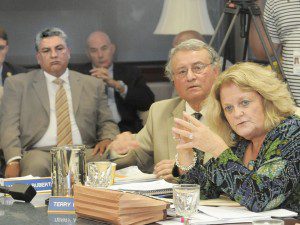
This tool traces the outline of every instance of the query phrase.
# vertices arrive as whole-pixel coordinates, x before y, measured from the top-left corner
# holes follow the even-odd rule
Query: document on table
[[[219,198],[215,199],[200,200],[199,205],[206,206],[221,206],[236,207],[240,207],[241,205],[235,201],[234,201],[230,199],[226,196],[220,196]]]
[[[139,170],[137,166],[130,166],[116,171],[115,174],[115,184],[130,183],[134,182],[138,182],[151,181],[156,180],[156,176],[154,174],[150,174],[144,173],[143,172]]]
[[[202,206],[198,206],[199,213],[193,215],[190,221],[191,224],[219,224],[234,223],[238,223],[251,222],[258,219],[269,219],[272,217],[290,217],[297,216],[297,213],[288,210],[282,209],[276,209],[268,211],[258,213],[252,212],[248,210],[244,207],[223,207],[225,206],[218,207]],[[171,224],[177,225],[181,224],[179,218],[175,218],[165,221],[158,222],[159,224],[166,225]],[[171,214],[175,214],[172,211]]]
[[[166,182],[165,180],[158,180],[154,181],[146,182],[133,183],[129,183],[117,185],[113,185],[107,188],[113,190],[118,190],[134,192],[139,194],[150,195],[160,195],[172,193],[172,189],[174,184]]]
[[[242,206],[238,203],[232,200],[225,196],[221,196],[218,198],[214,199],[200,200],[199,205],[206,206],[221,206],[236,207],[240,207]],[[170,203],[173,203],[173,199],[168,198],[166,199],[162,199]]]

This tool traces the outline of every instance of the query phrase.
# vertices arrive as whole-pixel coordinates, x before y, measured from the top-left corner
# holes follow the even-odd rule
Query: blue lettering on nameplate
[[[50,191],[52,187],[52,179],[50,178],[42,178],[38,179],[30,179],[6,181],[4,179],[4,186],[10,187],[11,186],[16,183],[26,184],[31,185],[35,188],[36,191]]]
[[[73,213],[75,212],[74,203],[74,198],[72,197],[63,197],[53,196],[49,198],[48,213]]]

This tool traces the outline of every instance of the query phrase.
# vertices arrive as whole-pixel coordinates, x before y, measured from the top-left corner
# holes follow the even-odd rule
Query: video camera
[[[228,0],[227,5],[228,6],[230,7],[230,4],[234,5],[238,5],[242,8],[240,9],[248,9],[250,5],[251,6],[255,6],[255,1],[257,0]]]

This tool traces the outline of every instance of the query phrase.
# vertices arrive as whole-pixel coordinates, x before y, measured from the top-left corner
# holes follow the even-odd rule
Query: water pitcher
[[[73,185],[77,183],[84,184],[86,179],[86,169],[85,146],[80,145],[78,146],[69,146],[55,147],[51,149],[52,164],[51,168],[52,184],[52,196],[73,196]]]

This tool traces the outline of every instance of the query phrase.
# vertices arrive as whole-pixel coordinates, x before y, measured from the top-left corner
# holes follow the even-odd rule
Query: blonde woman
[[[253,211],[262,211],[277,208],[284,208],[300,212],[300,191],[300,118],[294,115],[295,110],[294,103],[290,96],[285,84],[278,80],[272,72],[257,64],[251,63],[241,63],[231,67],[218,77],[207,100],[207,116],[209,128],[185,113],[183,120],[175,118],[175,126],[172,130],[176,138],[180,140],[176,148],[178,152],[176,159],[176,165],[173,171],[173,175],[180,175],[180,183],[199,183],[201,187],[201,195],[208,198],[212,188],[219,193],[223,192],[236,201]],[[202,166],[198,157],[204,152],[212,153],[214,157]]]

